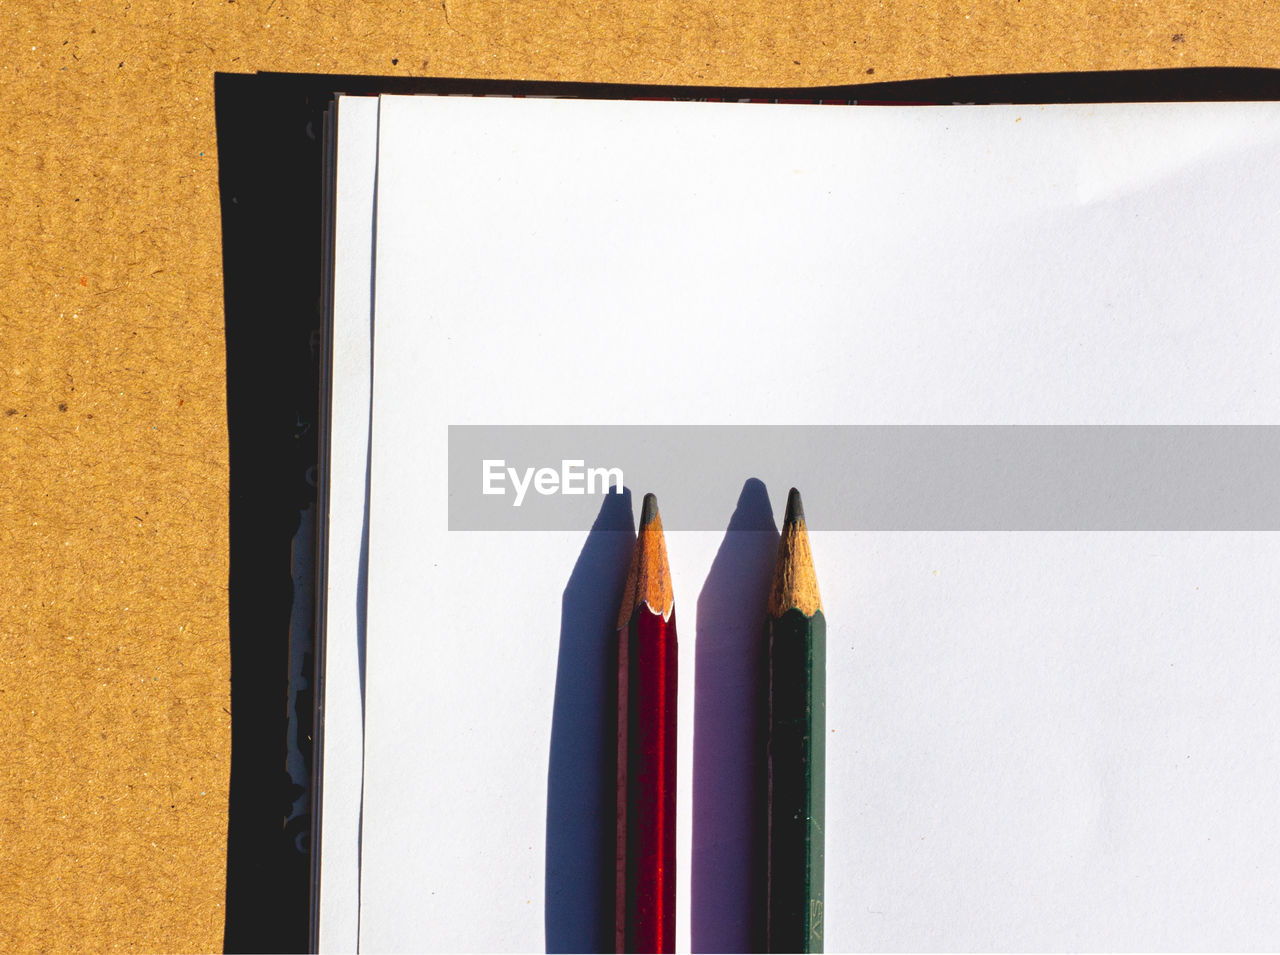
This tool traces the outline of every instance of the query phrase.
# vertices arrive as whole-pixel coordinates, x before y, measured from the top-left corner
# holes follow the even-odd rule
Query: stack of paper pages
[[[1271,950],[1280,938],[1280,534],[1280,321],[1280,105],[1226,103],[1041,107],[909,107],[389,96],[338,99],[330,117],[331,300],[324,491],[316,932],[321,951],[595,951],[612,942],[611,639],[641,496],[654,491],[662,508],[680,628],[677,947],[685,951],[750,951],[758,912],[758,702],[765,589],[788,487],[802,490],[827,622],[826,946],[829,951]]]

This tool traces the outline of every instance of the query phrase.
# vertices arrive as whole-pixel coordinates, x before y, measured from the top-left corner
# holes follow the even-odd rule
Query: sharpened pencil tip
[[[792,608],[798,608],[807,617],[822,609],[822,604],[815,573],[802,502],[798,490],[792,487],[789,494],[784,522],[780,537],[772,589],[767,606],[770,617],[778,618]]]
[[[805,521],[805,516],[800,494],[796,488],[792,487],[789,492],[784,520],[784,527]]]
[[[658,513],[656,498],[653,494],[647,494],[643,501],[640,525],[624,590],[624,597],[618,620],[618,629],[626,627],[634,612],[643,604],[647,604],[651,611],[670,619],[674,604],[672,593],[670,569],[668,564],[661,518]]]
[[[640,516],[640,526],[643,527],[653,522],[658,516],[658,509],[656,497],[653,493],[647,493],[643,499],[641,515]]]

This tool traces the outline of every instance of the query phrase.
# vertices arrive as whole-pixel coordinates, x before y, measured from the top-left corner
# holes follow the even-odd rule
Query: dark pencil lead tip
[[[646,526],[654,521],[658,516],[658,510],[656,496],[652,493],[647,493],[643,500],[640,522],[641,527]]]
[[[784,526],[805,522],[805,516],[800,494],[798,490],[793,487],[789,492],[784,520]]]

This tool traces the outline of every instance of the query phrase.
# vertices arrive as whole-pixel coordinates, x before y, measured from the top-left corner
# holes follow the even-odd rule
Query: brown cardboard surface
[[[230,730],[228,628],[228,447],[219,211],[213,96],[214,71],[328,72],[683,84],[814,85],[987,73],[1201,66],[1273,66],[1280,60],[1280,5],[1262,0],[922,0],[815,2],[464,0],[371,3],[354,0],[12,0],[0,7],[0,487],[0,733],[6,757],[0,779],[0,949],[7,951],[212,951],[222,946]]]

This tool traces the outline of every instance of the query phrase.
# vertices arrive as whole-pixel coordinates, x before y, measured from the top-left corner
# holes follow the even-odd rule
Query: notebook
[[[610,757],[608,649],[640,497],[657,493],[666,531],[680,637],[677,946],[682,951],[751,950],[755,724],[765,588],[788,486],[802,489],[827,620],[826,946],[829,951],[1241,950],[1272,947],[1279,931],[1280,823],[1272,810],[1280,774],[1275,512],[1275,292],[1280,108],[1273,104],[927,107],[388,96],[337,100],[333,173],[332,339],[324,499],[323,669],[317,932],[321,951],[583,951],[610,939],[601,873],[611,864],[612,802],[599,770]]]

